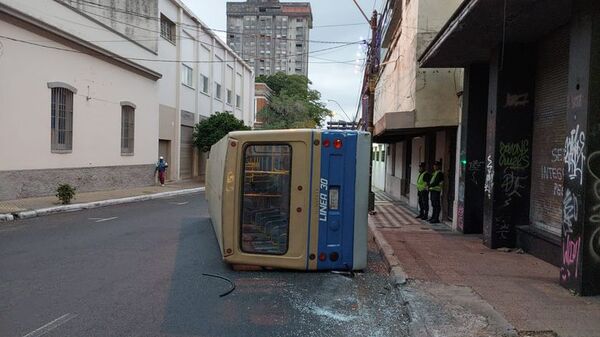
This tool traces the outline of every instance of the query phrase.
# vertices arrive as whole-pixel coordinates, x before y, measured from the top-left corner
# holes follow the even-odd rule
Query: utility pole
[[[377,45],[377,24],[378,18],[376,9],[374,10],[372,15],[370,25],[371,23],[372,36],[369,50],[368,63],[368,72],[367,70],[368,78],[367,82],[368,88],[368,105],[367,126],[367,130],[371,135],[371,146],[373,142],[372,140],[374,129],[373,121],[374,119],[374,108],[375,100],[374,96],[376,84],[376,80],[379,69],[378,59],[380,58],[375,54],[378,52]],[[375,196],[372,187],[373,157],[372,145],[371,147],[371,159],[369,165],[369,199],[368,208],[369,212],[374,213],[375,211]]]
[[[369,188],[368,207],[370,213],[374,213],[375,196],[372,190],[372,165],[373,161],[372,140],[374,128],[373,122],[374,118],[374,102],[375,104],[374,94],[377,81],[377,77],[379,70],[379,62],[377,42],[378,13],[374,9],[370,20],[356,1],[357,0],[353,0],[356,5],[371,27],[371,31],[372,35],[369,47],[365,74],[367,86],[368,101],[366,121],[366,129],[371,135],[370,161],[369,164]]]

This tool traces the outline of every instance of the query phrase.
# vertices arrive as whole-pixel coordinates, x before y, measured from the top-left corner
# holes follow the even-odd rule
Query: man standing
[[[429,197],[428,186],[431,177],[430,173],[426,170],[426,166],[424,162],[421,162],[419,166],[419,173],[417,181],[418,199],[419,211],[419,215],[416,217],[427,221],[429,212]]]
[[[429,189],[432,207],[433,209],[432,216],[429,220],[430,223],[438,223],[440,222],[439,218],[441,209],[441,194],[443,187],[444,174],[441,171],[441,161],[436,161],[434,165],[434,171],[432,175],[431,179],[429,183]]]
[[[163,156],[159,156],[159,160],[156,164],[155,173],[158,172],[158,176],[161,186],[164,186],[165,178],[166,174],[166,170],[168,167],[168,163],[165,161]]]

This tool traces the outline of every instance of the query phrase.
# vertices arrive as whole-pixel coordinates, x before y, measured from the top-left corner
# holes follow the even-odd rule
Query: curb
[[[390,277],[394,285],[402,285],[406,284],[409,278],[403,269],[398,258],[394,254],[393,248],[391,246],[384,237],[375,226],[370,223],[369,222],[368,226],[371,233],[376,244],[377,244],[387,266],[390,274]]]
[[[196,188],[150,194],[116,199],[111,199],[78,204],[65,205],[26,211],[18,212],[10,214],[0,214],[0,222],[7,221],[12,221],[18,219],[24,219],[53,214],[66,212],[70,212],[101,207],[116,205],[135,202],[162,198],[190,194],[205,191],[205,187]]]
[[[14,216],[11,214],[0,214],[0,222],[10,221],[14,220]]]

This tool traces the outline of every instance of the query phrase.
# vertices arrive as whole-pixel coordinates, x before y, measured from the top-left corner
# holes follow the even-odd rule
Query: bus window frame
[[[268,256],[285,256],[289,251],[291,242],[289,237],[292,220],[292,200],[293,196],[292,192],[293,162],[294,154],[292,142],[275,142],[269,141],[265,142],[255,141],[250,141],[245,143],[242,149],[242,161],[240,178],[240,209],[238,226],[239,230],[239,236],[238,236],[240,252],[244,254]],[[246,171],[246,152],[249,146],[284,146],[289,148],[289,178],[288,187],[289,199],[287,219],[288,224],[286,233],[287,239],[286,249],[283,253],[251,252],[244,250],[243,245],[243,241],[244,203],[244,199]]]

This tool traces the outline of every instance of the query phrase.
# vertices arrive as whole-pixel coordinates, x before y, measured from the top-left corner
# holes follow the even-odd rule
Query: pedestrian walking
[[[155,174],[158,172],[158,176],[161,186],[164,186],[166,174],[166,170],[168,167],[168,163],[165,161],[163,156],[160,156],[158,162],[156,163]]]
[[[441,210],[441,194],[443,187],[444,174],[441,171],[441,161],[436,161],[434,165],[434,171],[432,175],[431,179],[429,183],[429,193],[431,201],[432,209],[432,215],[428,222],[432,223],[438,223],[440,222],[439,218]]]
[[[428,185],[431,178],[431,174],[427,171],[425,162],[421,162],[419,166],[419,173],[417,181],[418,199],[419,211],[419,215],[416,217],[427,221],[429,213],[429,196]]]

